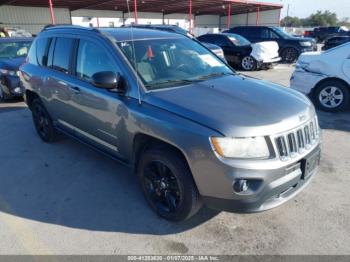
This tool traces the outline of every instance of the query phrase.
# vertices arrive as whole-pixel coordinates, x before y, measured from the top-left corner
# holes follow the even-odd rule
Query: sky
[[[297,16],[303,18],[308,17],[312,13],[316,12],[318,10],[329,10],[333,12],[337,13],[338,18],[350,17],[350,0],[257,0],[260,2],[276,3],[285,5],[282,11],[282,17],[287,16],[287,7],[289,3],[289,16]]]

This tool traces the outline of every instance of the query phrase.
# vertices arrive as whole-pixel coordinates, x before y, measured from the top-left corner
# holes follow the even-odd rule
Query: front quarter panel
[[[128,104],[128,112],[126,116],[126,135],[123,139],[123,145],[120,146],[127,150],[127,155],[130,160],[133,156],[133,150],[132,146],[134,139],[137,134],[144,134],[160,140],[174,146],[182,152],[187,161],[192,173],[198,189],[201,194],[207,194],[208,189],[211,185],[216,184],[216,179],[210,167],[212,160],[217,159],[211,147],[209,139],[210,136],[222,136],[222,134],[202,125],[144,102],[138,104],[136,100],[132,99]]]

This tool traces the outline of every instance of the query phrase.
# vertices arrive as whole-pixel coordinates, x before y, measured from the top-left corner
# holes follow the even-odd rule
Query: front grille
[[[320,130],[318,124],[316,116],[314,119],[303,125],[299,127],[294,130],[279,135],[274,139],[278,155],[283,160],[287,160],[296,156],[302,153],[306,150],[308,150],[318,141],[319,137]]]

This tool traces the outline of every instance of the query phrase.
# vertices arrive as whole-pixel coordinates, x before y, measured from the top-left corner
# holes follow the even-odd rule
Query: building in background
[[[94,27],[118,27],[124,24],[138,23],[141,24],[174,24],[179,26],[196,34],[208,32],[216,32],[237,25],[279,25],[282,5],[261,3],[253,1],[231,0],[175,0],[123,0],[107,1],[85,0],[68,1],[60,0],[37,0],[33,1],[21,0],[16,0],[8,1],[0,0],[0,22],[4,26],[22,28],[36,35],[44,26],[53,22],[57,24],[72,24]],[[51,3],[52,9],[49,8]]]

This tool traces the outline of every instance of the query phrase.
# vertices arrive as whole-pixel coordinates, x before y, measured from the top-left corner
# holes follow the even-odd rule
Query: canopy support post
[[[56,24],[56,20],[53,8],[53,5],[52,0],[49,0],[49,5],[51,18],[51,22],[54,26]]]
[[[189,0],[189,31],[192,35],[193,28],[192,27],[192,0]]]
[[[134,14],[135,24],[138,24],[138,15],[137,4],[137,0],[134,0]]]
[[[227,28],[229,29],[231,25],[231,4],[228,4],[228,8],[227,23]]]

